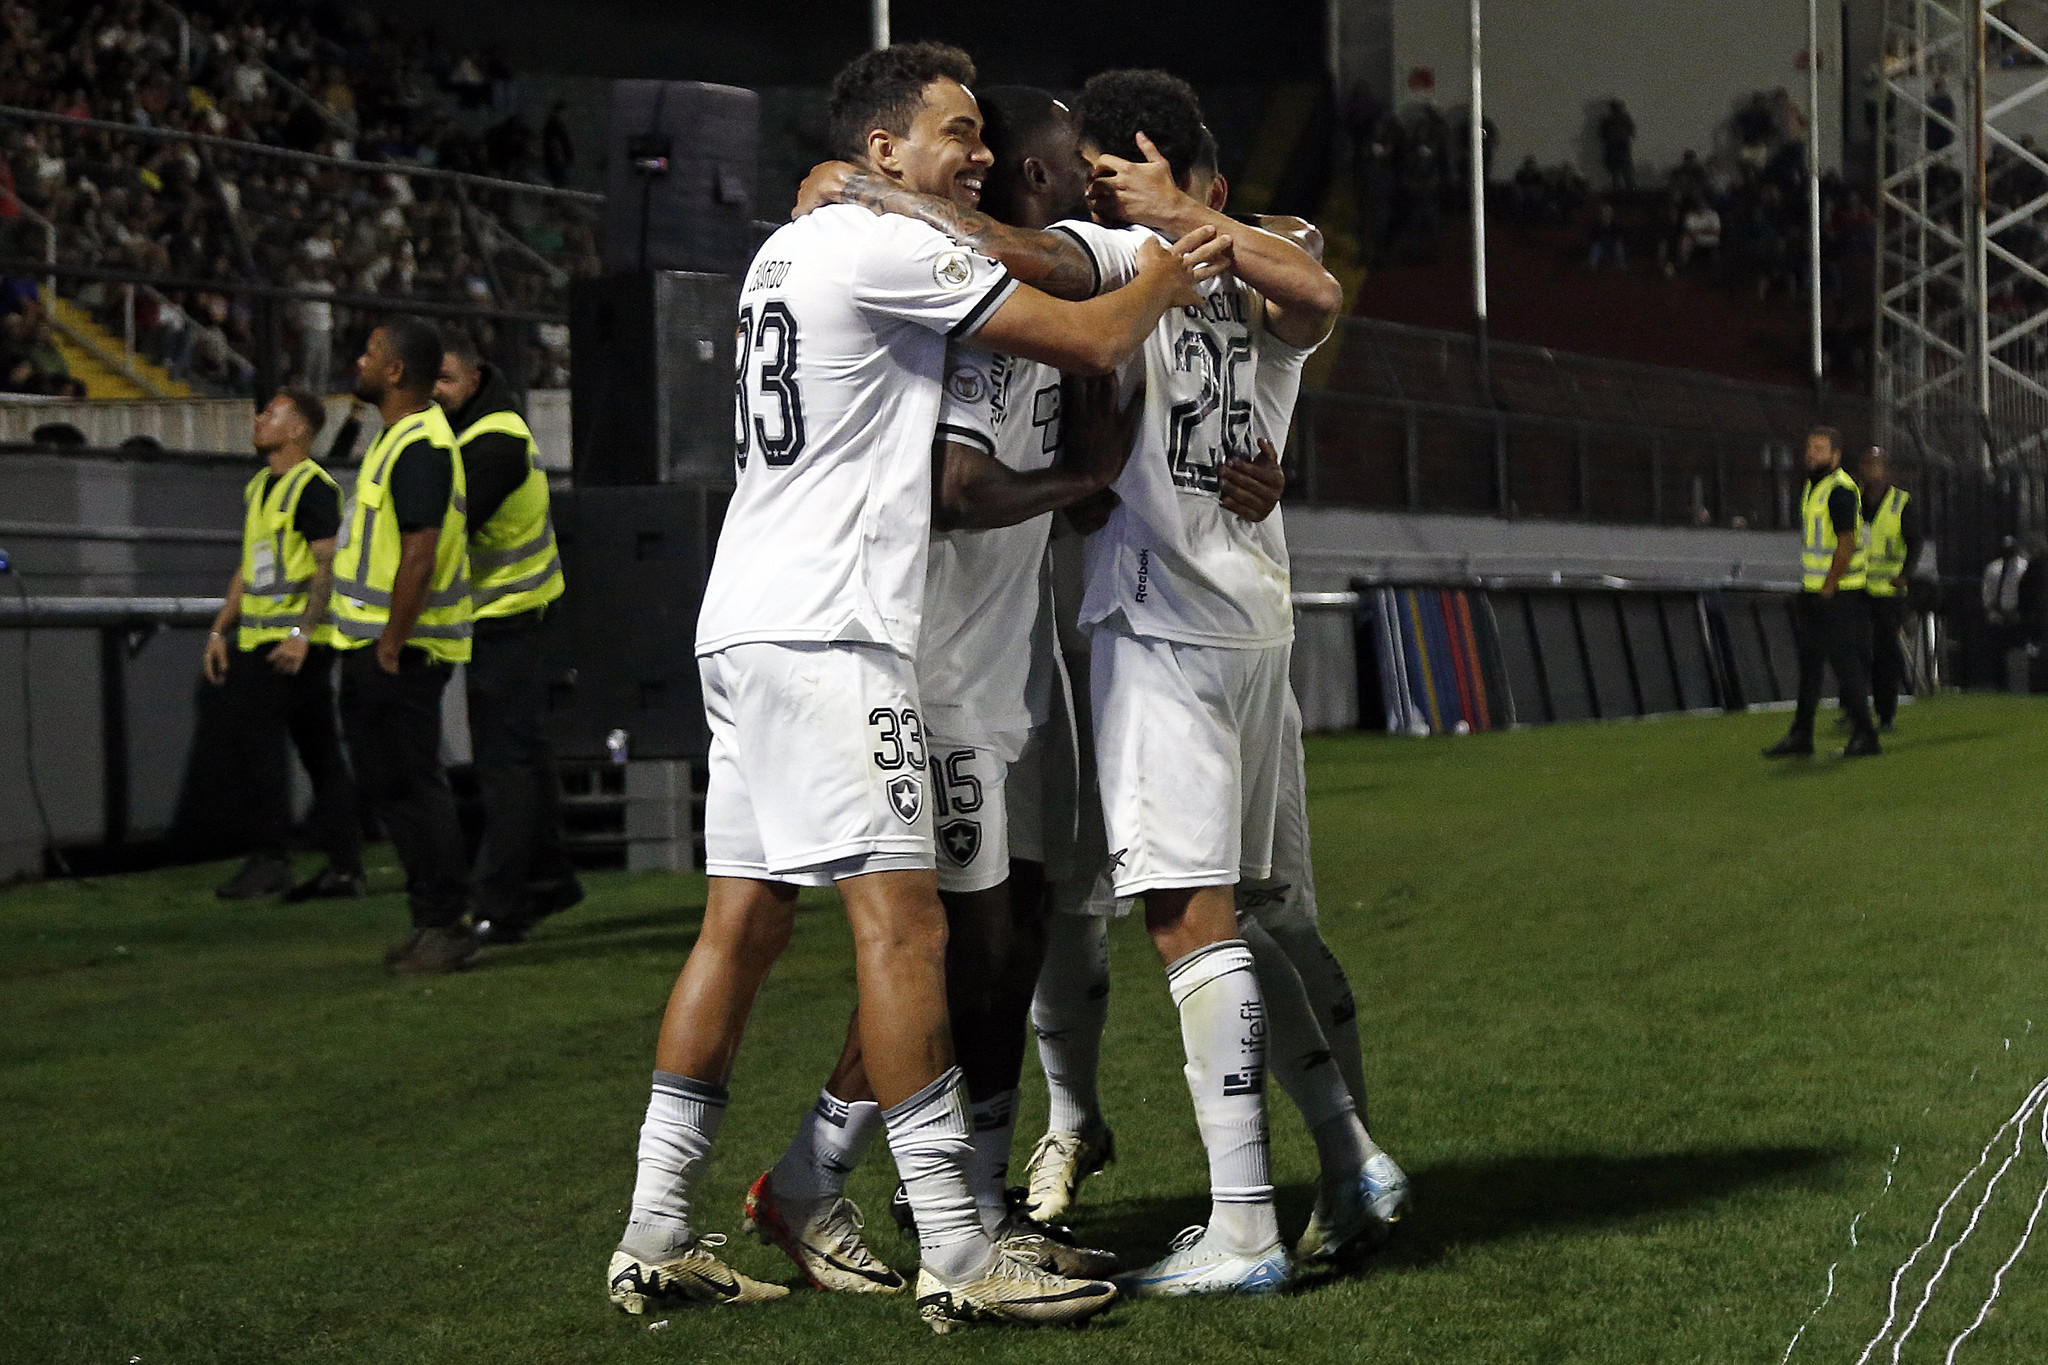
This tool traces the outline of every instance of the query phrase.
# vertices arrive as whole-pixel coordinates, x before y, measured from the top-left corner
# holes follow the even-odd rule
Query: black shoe
[[[393,965],[410,954],[427,931],[422,929],[415,928],[403,939],[388,945],[383,954],[383,961],[388,966]]]
[[[456,924],[418,930],[408,950],[390,963],[391,969],[400,975],[431,975],[444,974],[457,970],[477,951],[479,944],[474,932],[466,925]]]
[[[530,889],[531,904],[529,913],[533,922],[565,911],[579,904],[585,899],[586,893],[579,880],[572,875],[560,881],[538,885]]]
[[[1761,756],[1768,759],[1795,757],[1810,757],[1815,753],[1811,737],[1807,735],[1788,734],[1777,743],[1761,751]]]
[[[218,898],[226,900],[246,900],[276,895],[289,889],[291,885],[291,870],[288,861],[267,857],[251,857],[231,879],[216,888],[215,893]]]
[[[480,944],[498,946],[515,945],[529,941],[534,925],[523,920],[507,918],[477,920],[473,933]]]
[[[365,875],[359,870],[351,872],[340,870],[330,864],[315,876],[290,888],[283,896],[285,903],[299,903],[310,900],[328,898],[359,898],[367,895],[367,883]]]
[[[1866,730],[1853,735],[1846,746],[1833,755],[1837,758],[1854,758],[1870,756],[1880,756],[1882,751],[1878,737],[1875,731]]]
[[[1882,733],[1887,734],[1892,733],[1894,727],[1894,723],[1892,719],[1883,719],[1878,722],[1878,730]]]

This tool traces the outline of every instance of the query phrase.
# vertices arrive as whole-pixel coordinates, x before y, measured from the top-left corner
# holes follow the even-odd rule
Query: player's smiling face
[[[978,206],[986,173],[994,159],[981,139],[982,119],[978,104],[967,89],[951,79],[941,78],[924,87],[924,102],[905,136],[891,139],[887,154],[877,158],[881,168],[912,189],[948,199],[961,207],[970,209]]]

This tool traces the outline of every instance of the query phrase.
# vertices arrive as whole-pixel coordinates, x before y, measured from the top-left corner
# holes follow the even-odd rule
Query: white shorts
[[[1024,740],[1016,735],[963,738],[934,733],[930,737],[930,785],[939,890],[961,894],[992,889],[1008,880],[1013,838],[1012,821],[1016,798],[1013,786],[1015,762]]]
[[[1305,758],[1302,742],[1303,721],[1292,687],[1285,689],[1280,755],[1281,764],[1272,847],[1272,864],[1269,877],[1239,881],[1236,899],[1240,912],[1250,914],[1268,929],[1297,926],[1311,929],[1318,921],[1306,803]]]
[[[1151,890],[1226,885],[1271,876],[1291,646],[1240,649],[1188,644],[1097,629],[1091,644],[1091,677],[1097,763],[1113,887],[1119,897]]]
[[[912,663],[888,648],[863,643],[743,643],[698,659],[710,739],[705,814],[706,872],[711,875],[820,886],[868,872],[933,869],[934,854],[927,754]]]

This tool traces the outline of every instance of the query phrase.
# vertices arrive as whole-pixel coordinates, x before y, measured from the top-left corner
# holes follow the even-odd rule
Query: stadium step
[[[44,292],[53,320],[53,339],[73,375],[86,385],[88,399],[184,398],[193,396],[192,387],[172,378],[167,371],[140,355],[126,356],[122,340],[94,321],[88,313],[73,302]]]

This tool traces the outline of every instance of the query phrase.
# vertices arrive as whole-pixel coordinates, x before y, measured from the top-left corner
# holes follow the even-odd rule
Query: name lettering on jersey
[[[1230,323],[1248,326],[1248,313],[1243,292],[1233,289],[1217,291],[1201,305],[1183,308],[1182,313],[1189,322]]]
[[[751,290],[773,289],[780,286],[786,278],[792,263],[786,260],[764,260],[757,263],[747,286]]]
[[[994,358],[990,371],[991,385],[989,403],[992,425],[1000,432],[1006,417],[1009,404],[1009,390],[1014,372],[1015,362],[1011,357],[999,356]]]

